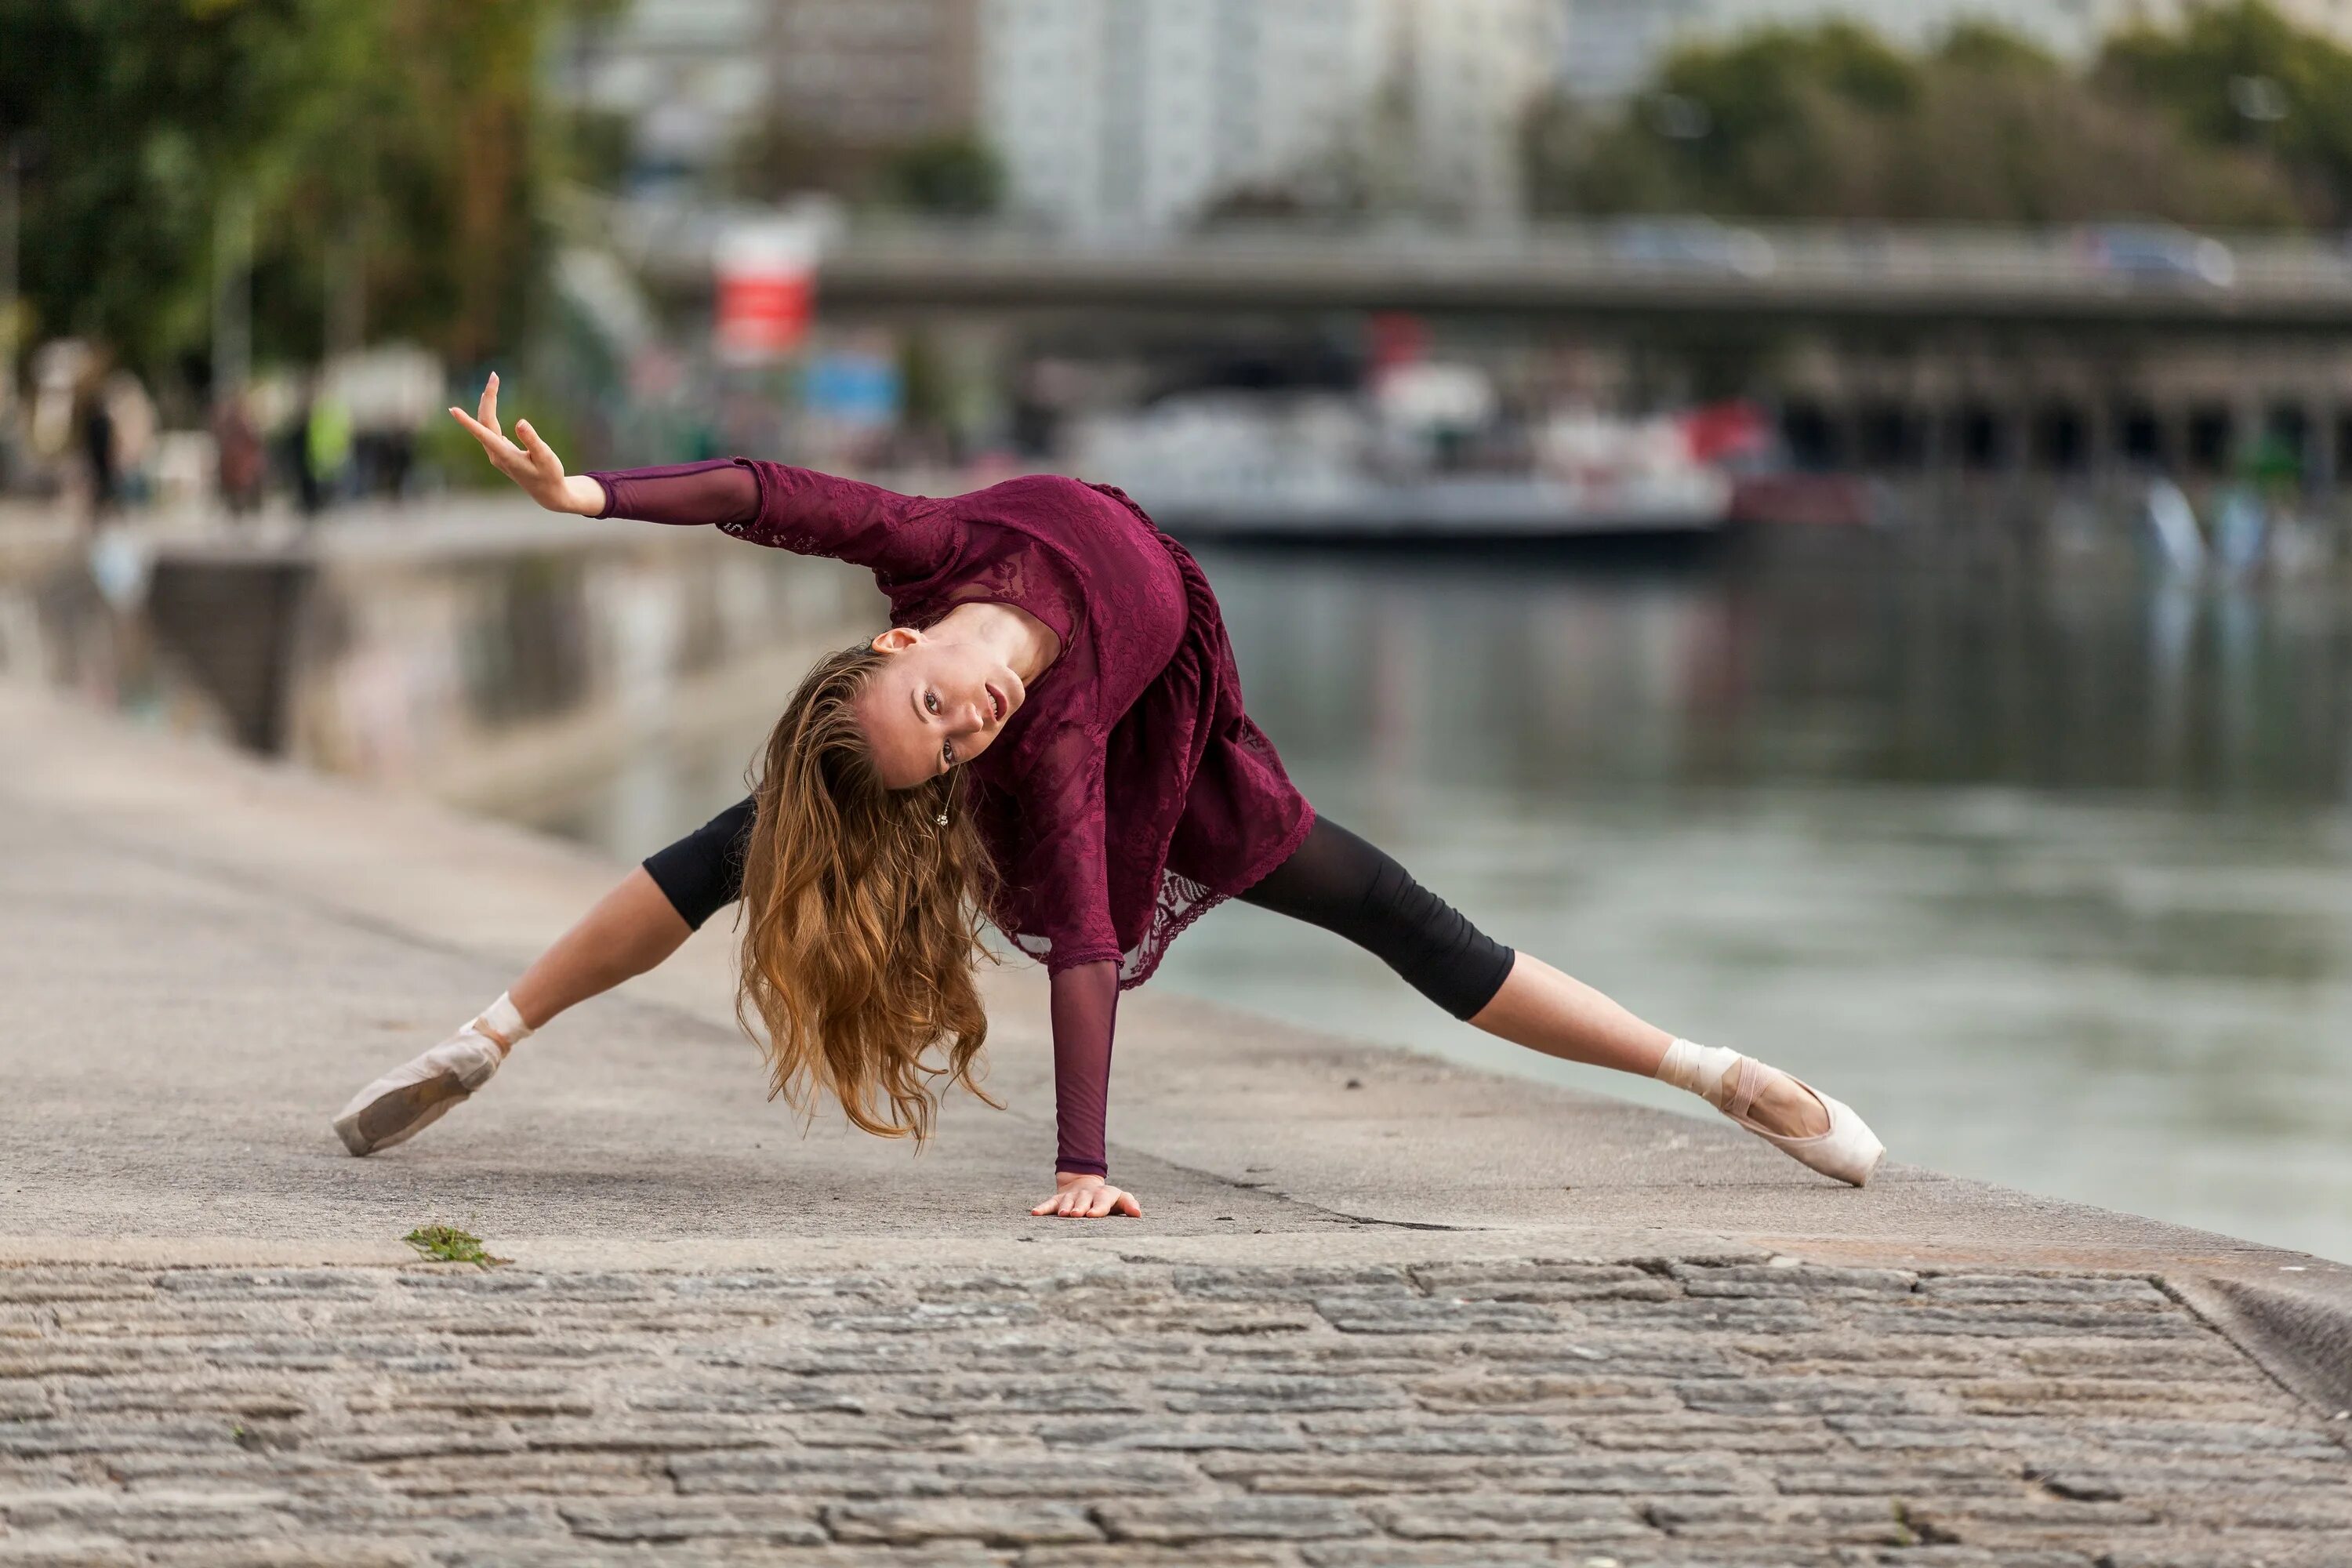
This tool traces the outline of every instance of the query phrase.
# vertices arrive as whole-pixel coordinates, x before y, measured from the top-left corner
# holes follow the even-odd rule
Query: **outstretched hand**
[[[1057,1174],[1057,1194],[1029,1211],[1036,1216],[1098,1218],[1118,1214],[1139,1218],[1143,1214],[1134,1195],[1109,1184],[1099,1175],[1066,1173]]]
[[[488,377],[475,416],[453,405],[448,412],[478,439],[494,465],[541,506],[551,510],[592,516],[604,510],[604,486],[586,476],[567,476],[560,458],[525,419],[516,422],[514,441],[504,435],[496,408],[499,379],[494,372]]]

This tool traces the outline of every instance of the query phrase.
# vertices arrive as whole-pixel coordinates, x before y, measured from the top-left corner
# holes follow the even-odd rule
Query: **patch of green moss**
[[[402,1238],[424,1258],[436,1261],[470,1263],[485,1268],[512,1260],[488,1254],[481,1238],[470,1233],[449,1226],[436,1225],[418,1226]]]

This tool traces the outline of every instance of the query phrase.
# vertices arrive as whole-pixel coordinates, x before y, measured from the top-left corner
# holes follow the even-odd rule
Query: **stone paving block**
[[[1181,1412],[1289,1414],[1405,1407],[1411,1403],[1400,1389],[1354,1377],[1308,1376],[1234,1376],[1161,1379],[1154,1384],[1171,1410]]]
[[[1559,1454],[1578,1446],[1579,1438],[1567,1425],[1539,1416],[1492,1415],[1471,1419],[1415,1414],[1403,1416],[1307,1416],[1299,1424],[1317,1450],[1339,1456],[1387,1452],[1410,1454],[1494,1456]]]
[[[1811,1417],[1716,1415],[1689,1413],[1677,1417],[1632,1416],[1587,1429],[1582,1436],[1590,1447],[1623,1452],[1743,1455],[1818,1454],[1825,1447],[1838,1447],[1838,1438],[1822,1419]]]
[[[996,1329],[1009,1324],[1035,1322],[1041,1316],[1041,1309],[1031,1301],[919,1302],[898,1310],[881,1310],[821,1315],[813,1320],[813,1326],[824,1333],[847,1335],[970,1332],[976,1329]]]
[[[1902,1546],[1954,1539],[1920,1531],[1904,1500],[1848,1497],[1811,1499],[1779,1497],[1767,1499],[1677,1498],[1660,1500],[1643,1506],[1644,1519],[1681,1541],[1713,1539],[1752,1541],[1768,1531],[1774,1537],[1826,1543]]]
[[[1067,1454],[1012,1458],[864,1453],[839,1455],[789,1450],[677,1456],[668,1460],[668,1472],[682,1492],[799,1493],[859,1500],[947,1496],[1084,1498],[1185,1491],[1198,1485],[1198,1473],[1176,1462],[1150,1455],[1099,1456]]]
[[[1587,1376],[1685,1379],[1745,1375],[1753,1370],[1754,1352],[1745,1342],[1737,1346],[1713,1335],[1616,1330],[1578,1333],[1566,1339],[1510,1337],[1480,1347],[1478,1361],[1496,1371],[1524,1375]]]
[[[1228,1540],[1327,1540],[1371,1534],[1371,1525],[1352,1504],[1310,1498],[1253,1496],[1204,1501],[1184,1499],[1114,1500],[1098,1505],[1094,1513],[1112,1540],[1172,1544]]]
[[[1441,1335],[1537,1334],[1558,1332],[1563,1326],[1560,1318],[1537,1304],[1519,1301],[1479,1300],[1456,1297],[1318,1296],[1313,1302],[1317,1312],[1340,1332],[1361,1334],[1420,1334]]]
[[[1118,1417],[1044,1423],[1036,1428],[1036,1436],[1048,1446],[1094,1449],[1179,1452],[1246,1452],[1255,1454],[1304,1451],[1308,1442],[1296,1426],[1276,1419],[1246,1416],[1184,1423],[1160,1418]]]
[[[1631,1264],[1526,1261],[1421,1265],[1409,1270],[1411,1278],[1431,1295],[1489,1300],[1569,1301],[1591,1300],[1663,1300],[1682,1295],[1681,1286],[1664,1274]]]
[[[1576,1316],[1591,1328],[1648,1334],[1735,1333],[1796,1333],[1816,1329],[1823,1323],[1822,1310],[1834,1304],[1799,1295],[1715,1296],[1685,1296],[1658,1301],[1601,1300],[1576,1304]]]
[[[587,1539],[608,1542],[656,1543],[722,1537],[745,1537],[775,1543],[801,1546],[824,1545],[830,1539],[808,1508],[782,1499],[696,1499],[665,1495],[646,1498],[568,1501],[558,1505],[558,1512],[573,1532]]]
[[[1409,1542],[1357,1542],[1339,1545],[1313,1544],[1302,1547],[1299,1553],[1312,1568],[1549,1568],[1564,1561],[1549,1542],[1481,1542],[1475,1544],[1433,1541],[1417,1541]]]
[[[1570,1455],[1536,1461],[1484,1461],[1479,1468],[1494,1481],[1528,1493],[1590,1493],[1646,1498],[1729,1493],[1761,1493],[1768,1489],[1760,1475],[1751,1468],[1710,1455],[1593,1456]]]
[[[1866,1334],[1947,1334],[1985,1337],[2196,1339],[2210,1331],[2184,1313],[2145,1310],[2132,1305],[2040,1302],[2021,1306],[1994,1303],[1958,1305],[1924,1299],[1899,1306],[1874,1307],[1854,1313],[1854,1325]]]
[[[1893,1499],[1908,1494],[1964,1498],[1978,1495],[2013,1496],[2027,1480],[2012,1456],[1990,1454],[1979,1457],[1943,1458],[1906,1455],[1895,1459],[1857,1456],[1826,1459],[1818,1452],[1801,1452],[1763,1458],[1758,1462],[1778,1490],[1790,1495],[1825,1496],[1853,1495]]]
[[[2165,1530],[2118,1534],[2105,1543],[2096,1558],[2096,1568],[2342,1568],[2348,1557],[2340,1540],[2321,1540],[2232,1528],[2223,1531],[2179,1531]]]
[[[2164,1310],[2172,1306],[2171,1300],[2147,1279],[2128,1276],[2068,1275],[1929,1274],[1920,1276],[1916,1289],[1922,1298],[1941,1302],[1995,1303],[2068,1302],[2134,1305],[2149,1310]]]
[[[1133,1402],[1129,1391],[1108,1380],[1034,1374],[990,1379],[970,1378],[931,1381],[892,1391],[898,1410],[909,1415],[960,1416],[988,1409],[1059,1415],[1140,1412],[1144,1406]]]
[[[0,1537],[0,1563],[9,1568],[138,1568],[140,1558],[126,1542],[102,1538],[89,1538],[58,1531]]]
[[[1673,1384],[1673,1392],[1689,1410],[1716,1414],[1777,1415],[1931,1415],[1948,1413],[1951,1404],[1940,1391],[1870,1380],[1795,1376],[1761,1376],[1742,1380],[1692,1380]]]
[[[1943,1391],[1965,1410],[2000,1414],[2042,1411],[2125,1415],[2189,1408],[2205,1415],[2258,1419],[2265,1407],[2263,1401],[2243,1398],[2241,1386],[2227,1382],[2194,1377],[2107,1377],[2087,1378],[2021,1375],[1952,1383]]]
[[[373,1467],[372,1472],[385,1488],[417,1499],[467,1495],[506,1497],[531,1494],[644,1493],[669,1488],[657,1463],[642,1455],[625,1455],[529,1452],[399,1460]]]
[[[1175,1269],[1171,1279],[1174,1289],[1183,1296],[1231,1301],[1294,1301],[1302,1298],[1360,1292],[1372,1294],[1418,1294],[1418,1289],[1402,1268],[1376,1266],[1364,1268],[1335,1268],[1322,1267],[1244,1268],[1185,1267]]]
[[[1019,1554],[1016,1568],[1301,1568],[1300,1550],[1286,1544],[1260,1542],[1197,1542],[1180,1547],[1159,1547],[1132,1542],[1112,1544],[1034,1547]],[[1369,1543],[1358,1542],[1355,1549],[1363,1550]]]
[[[2070,1430],[2116,1454],[2147,1453],[2170,1458],[2201,1456],[2260,1455],[2266,1461],[2273,1458],[2328,1460],[2351,1457],[2323,1427],[2315,1424],[2300,1428],[2259,1421],[2213,1422],[2175,1419],[2101,1417],[2070,1424]]]
[[[1713,1265],[1674,1262],[1665,1270],[1692,1298],[1749,1298],[1790,1297],[1817,1300],[1869,1299],[1908,1296],[1916,1285],[1917,1276],[1908,1271],[1877,1268],[1850,1268],[1811,1265],[1746,1264]]]
[[[845,1542],[912,1545],[942,1539],[968,1539],[1001,1548],[1098,1542],[1105,1537],[1083,1506],[1043,1500],[1014,1501],[971,1499],[949,1499],[926,1501],[837,1505],[824,1510],[824,1522],[835,1537]]]
[[[1548,1415],[1585,1421],[1635,1415],[1673,1416],[1687,1407],[1666,1388],[1652,1384],[1599,1378],[1466,1375],[1429,1380],[1406,1385],[1407,1391],[1422,1408],[1439,1414]]]
[[[1255,1492],[1343,1497],[1385,1497],[1399,1493],[1481,1489],[1491,1485],[1474,1458],[1454,1456],[1363,1454],[1340,1457],[1320,1455],[1202,1456],[1197,1462],[1203,1472],[1217,1479]]]
[[[1620,1500],[1575,1497],[1528,1497],[1513,1493],[1487,1492],[1395,1500],[1367,1504],[1364,1511],[1391,1533],[1406,1538],[1465,1541],[1538,1541],[1587,1542],[1631,1542],[1657,1540],[1657,1533]]]

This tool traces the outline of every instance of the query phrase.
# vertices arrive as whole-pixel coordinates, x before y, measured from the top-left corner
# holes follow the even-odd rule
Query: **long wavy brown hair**
[[[755,818],[744,866],[738,1019],[764,1047],[772,1068],[772,1092],[808,1116],[829,1091],[853,1123],[869,1133],[926,1141],[934,1130],[940,1089],[960,1084],[993,1106],[977,1079],[988,1025],[973,974],[979,959],[990,955],[981,928],[993,887],[992,865],[964,806],[958,769],[904,791],[885,788],[855,706],[886,655],[862,644],[820,659],[770,733],[753,786]]]

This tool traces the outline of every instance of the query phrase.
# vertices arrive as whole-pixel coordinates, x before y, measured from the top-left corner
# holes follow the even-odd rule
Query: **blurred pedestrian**
[[[118,498],[115,427],[100,378],[93,375],[86,379],[78,395],[74,423],[86,486],[89,520],[92,526],[100,526],[111,520]]]
[[[222,504],[232,516],[248,516],[259,507],[267,467],[267,452],[242,389],[219,399],[215,404],[212,424],[216,450],[217,485]]]
[[[352,421],[347,405],[333,388],[323,386],[314,391],[304,425],[304,460],[312,479],[313,511],[329,501],[342,499],[347,492],[353,445]]]

